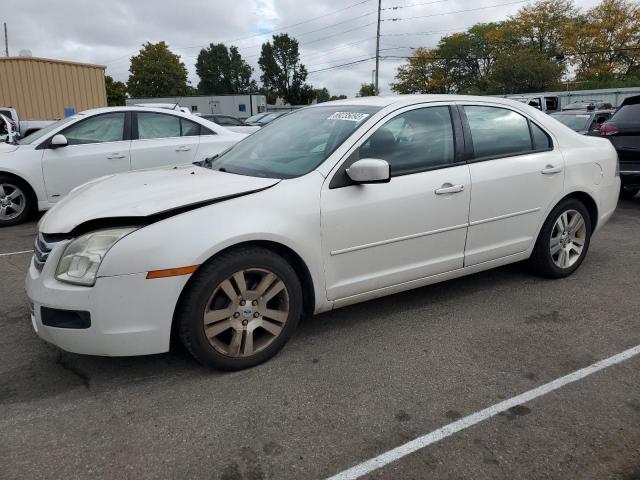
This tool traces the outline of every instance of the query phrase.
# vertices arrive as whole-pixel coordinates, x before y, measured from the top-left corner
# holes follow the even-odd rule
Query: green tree
[[[357,95],[359,97],[375,96],[375,85],[371,83],[362,83],[360,87],[359,91]]]
[[[391,84],[391,89],[395,92],[400,94],[421,93],[434,93],[443,94],[454,93],[456,90],[455,82],[446,69],[439,62],[438,49],[419,48],[414,51],[414,55],[408,58],[408,64],[398,67],[395,78],[395,82]]]
[[[498,54],[493,65],[488,79],[490,87],[488,93],[500,93],[504,94],[517,92],[522,93],[548,90],[555,86],[561,79],[564,67],[555,62],[544,53],[534,49],[528,48]]]
[[[639,75],[638,67],[640,63],[640,7],[638,3],[627,0],[604,0],[579,19],[567,42],[567,46],[572,54],[570,58],[576,69],[576,76],[580,80],[598,79],[602,80],[615,79],[623,79],[629,75]]]
[[[306,104],[312,99],[313,91],[305,82],[307,75],[307,71],[304,65],[300,63],[298,41],[284,33],[272,36],[272,41],[262,44],[261,54],[258,62],[262,72],[261,79],[264,87],[275,92],[280,97],[290,104]]]
[[[185,95],[187,88],[187,71],[179,56],[171,52],[165,42],[154,43],[147,42],[136,56],[132,57],[129,70],[130,74],[127,84],[127,91],[131,97],[156,97]]]
[[[203,94],[246,94],[258,91],[257,84],[251,77],[253,69],[242,57],[237,47],[232,46],[228,49],[223,43],[211,44],[206,48],[200,51],[196,63],[196,72],[200,79],[198,90]]]
[[[535,49],[550,57],[556,57],[562,52],[566,39],[572,28],[575,19],[579,17],[579,11],[575,6],[572,0],[542,0],[532,5],[523,7],[510,20],[513,27],[513,31],[517,36],[521,46]]]
[[[105,77],[105,85],[107,98],[107,102],[108,106],[124,106],[126,101],[126,95],[127,93],[126,86],[123,82],[115,81],[111,76],[107,75]]]
[[[327,88],[324,88],[320,89],[314,89],[313,91],[313,95],[317,103],[321,103],[325,102],[329,100],[331,96]]]

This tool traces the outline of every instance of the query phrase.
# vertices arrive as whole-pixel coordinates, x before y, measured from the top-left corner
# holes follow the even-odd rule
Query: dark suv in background
[[[621,194],[622,198],[633,198],[640,190],[640,96],[634,96],[624,100],[611,119],[601,125],[592,135],[606,136],[612,142],[618,153],[620,164],[620,175],[622,183]]]

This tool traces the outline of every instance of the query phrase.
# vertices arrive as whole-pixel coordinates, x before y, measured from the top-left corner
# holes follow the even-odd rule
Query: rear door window
[[[613,121],[629,123],[636,123],[640,124],[640,104],[632,104],[630,105],[624,105],[613,115],[612,119]]]
[[[200,135],[200,125],[194,122],[184,119],[180,119],[181,125],[181,136],[196,136]]]
[[[474,150],[474,158],[479,159],[520,154],[532,150],[532,142],[527,119],[523,116],[509,109],[487,106],[465,106],[464,109],[471,132]]]
[[[176,137],[180,137],[180,118],[176,116],[149,112],[138,112],[137,116],[138,120],[138,139],[150,139]]]

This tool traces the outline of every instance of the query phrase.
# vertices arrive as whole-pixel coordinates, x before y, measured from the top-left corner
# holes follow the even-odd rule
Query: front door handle
[[[464,185],[453,185],[449,183],[444,183],[441,188],[435,190],[434,193],[437,195],[441,195],[459,193],[463,191],[464,189]]]
[[[120,159],[125,158],[125,154],[121,153],[112,153],[107,155],[107,159]]]
[[[546,167],[541,170],[541,173],[546,175],[558,173],[562,171],[562,167],[560,166],[556,167],[550,164],[549,163]]]
[[[184,145],[182,146],[177,147],[175,151],[178,152],[183,152],[190,151],[191,149],[191,147],[185,146]]]

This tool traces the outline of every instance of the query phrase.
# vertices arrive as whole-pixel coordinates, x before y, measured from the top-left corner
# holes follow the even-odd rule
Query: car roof
[[[333,105],[358,106],[371,106],[386,107],[392,105],[398,107],[412,105],[418,103],[467,101],[488,102],[514,106],[515,105],[520,106],[523,104],[515,100],[499,97],[445,94],[411,94],[407,95],[398,95],[380,96],[358,97],[349,99],[337,100],[325,102],[310,106],[314,108]]]
[[[177,115],[186,118],[197,118],[198,116],[191,114],[187,114],[178,110],[166,108],[160,108],[137,105],[132,105],[129,106],[102,107],[80,111],[75,114],[78,115],[91,115],[101,113],[124,111],[147,111],[168,114],[166,113]]]

